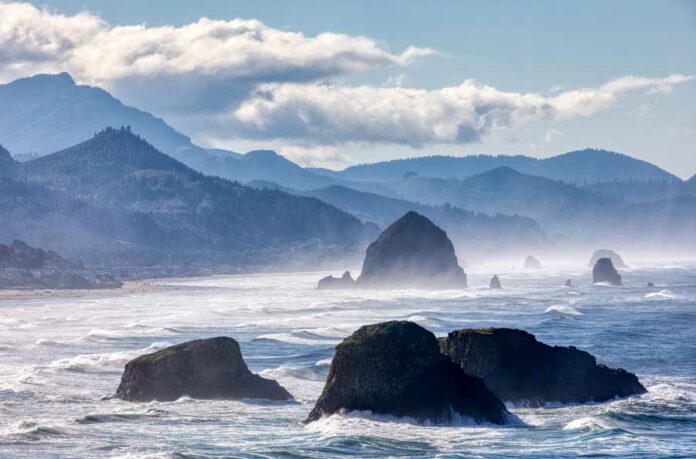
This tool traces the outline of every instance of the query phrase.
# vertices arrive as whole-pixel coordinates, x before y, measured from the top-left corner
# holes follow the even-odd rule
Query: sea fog
[[[94,292],[77,298],[52,296],[0,300],[0,457],[311,457],[344,456],[367,457],[553,457],[591,454],[595,457],[688,457],[696,454],[696,264],[688,262],[633,263],[622,272],[624,287],[593,287],[587,260],[536,271],[485,266],[467,269],[469,288],[434,292],[418,290],[372,290],[316,291],[316,281],[328,272],[243,275],[150,281],[148,290],[126,286],[121,293]],[[493,326],[523,328],[549,344],[574,345],[593,354],[602,363],[636,372],[649,393],[606,403],[536,408],[508,406],[524,425],[514,427],[473,426],[465,420],[448,427],[419,425],[411,420],[357,413],[336,415],[305,426],[303,422],[323,388],[335,345],[361,325],[395,319],[415,321],[440,337],[458,328]],[[169,403],[131,403],[112,398],[126,362],[136,356],[188,340],[222,335],[237,338],[250,369],[277,380],[297,398],[291,403],[248,401],[207,401],[185,398]],[[499,273],[504,290],[487,290],[491,274]],[[573,288],[564,287],[565,279],[572,279]]]

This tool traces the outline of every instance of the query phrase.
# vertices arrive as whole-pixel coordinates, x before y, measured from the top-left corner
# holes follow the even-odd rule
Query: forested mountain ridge
[[[376,233],[376,228],[363,224],[355,217],[313,198],[295,196],[279,191],[253,189],[234,182],[201,174],[162,153],[128,129],[108,128],[89,140],[59,152],[18,165],[20,170],[3,182],[9,194],[17,196],[14,200],[7,199],[0,208],[0,214],[13,215],[11,227],[2,229],[4,239],[11,239],[22,233],[27,241],[62,252],[74,259],[82,250],[90,256],[86,261],[127,264],[189,263],[242,265],[267,261],[269,266],[294,248],[305,247],[307,256],[329,256],[332,252],[350,249]]]

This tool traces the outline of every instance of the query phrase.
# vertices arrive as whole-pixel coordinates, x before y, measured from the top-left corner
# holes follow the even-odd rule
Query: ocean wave
[[[344,432],[352,427],[360,427],[363,431],[378,427],[382,424],[395,424],[401,426],[440,427],[467,427],[478,428],[483,427],[496,428],[522,427],[526,425],[515,415],[508,412],[505,416],[505,423],[501,425],[478,421],[471,417],[459,414],[450,408],[448,413],[443,415],[441,419],[436,421],[420,421],[413,417],[384,414],[376,414],[369,410],[355,410],[351,411],[343,410],[307,424],[306,428],[311,431],[326,433],[337,433]]]
[[[296,379],[312,381],[325,381],[328,371],[325,366],[295,366],[283,365],[276,368],[262,370],[259,375],[273,379],[277,379],[287,377],[291,377]]]
[[[122,371],[125,364],[132,359],[144,354],[155,352],[171,345],[171,343],[165,342],[152,343],[149,347],[136,350],[97,354],[81,354],[74,357],[59,359],[50,363],[47,367],[68,371],[84,373],[96,373]]]
[[[95,424],[117,422],[124,422],[146,418],[160,417],[168,412],[153,408],[149,408],[142,412],[105,413],[99,413],[89,414],[76,419],[75,422],[79,424]]]
[[[658,291],[660,292],[654,292],[646,294],[645,297],[647,299],[676,299],[680,298],[680,297],[669,290],[665,289],[663,290]]]
[[[555,313],[567,315],[575,315],[573,316],[583,315],[583,313],[571,305],[564,305],[558,304],[560,305],[553,305],[549,307],[544,311],[547,313]]]
[[[312,345],[321,344],[334,345],[339,343],[353,331],[353,327],[347,327],[332,326],[320,328],[295,330],[288,332],[273,333],[260,335],[254,338],[253,341],[266,340],[281,342],[292,344],[307,344]]]

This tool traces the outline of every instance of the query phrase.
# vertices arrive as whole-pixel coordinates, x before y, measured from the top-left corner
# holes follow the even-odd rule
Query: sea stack
[[[524,262],[524,268],[527,269],[534,270],[543,268],[541,263],[537,258],[532,255],[528,255]]]
[[[477,422],[504,424],[514,419],[500,400],[487,389],[480,378],[467,375],[457,364],[439,352],[438,343],[434,335],[415,323],[404,321],[391,321],[362,327],[337,346],[325,387],[306,421],[311,422],[340,411],[368,410],[374,413],[412,417],[422,422],[443,423],[450,422],[454,416],[465,416]]]
[[[597,249],[593,254],[588,264],[589,267],[594,267],[600,258],[610,258],[615,268],[622,269],[626,268],[624,261],[620,255],[612,250],[604,249]]]
[[[599,258],[593,268],[593,283],[607,283],[614,286],[621,286],[622,282],[621,277],[613,265],[611,259],[607,258]]]
[[[565,282],[565,286],[568,287],[572,287],[572,281],[569,279],[568,278]]]
[[[573,403],[598,402],[647,392],[635,375],[622,369],[612,369],[597,363],[593,356],[574,347],[550,346],[536,340],[534,336],[522,330],[499,328],[465,329],[452,332],[440,342],[442,352],[460,365],[466,373],[483,379],[487,387],[501,399],[506,401],[538,405],[551,402]]]
[[[411,210],[389,226],[367,249],[361,274],[356,283],[358,287],[379,288],[422,288],[437,289],[466,288],[467,279],[463,269],[459,266],[453,245],[445,232],[425,217]]]
[[[349,271],[345,271],[340,278],[335,277],[332,275],[327,276],[321,279],[318,284],[317,289],[323,290],[326,289],[346,289],[355,287],[355,282],[351,275]]]
[[[289,400],[293,397],[275,381],[251,373],[242,357],[239,345],[234,339],[226,337],[196,340],[165,348],[157,352],[141,356],[127,363],[116,396],[127,401],[144,402],[155,401],[172,401],[184,396],[201,399],[223,399],[234,400],[246,398],[277,400]]]
[[[490,291],[491,290],[495,290],[502,289],[502,286],[499,278],[496,274],[491,278],[489,286]]]

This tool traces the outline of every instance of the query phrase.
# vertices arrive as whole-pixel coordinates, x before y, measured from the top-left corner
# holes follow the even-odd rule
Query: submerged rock
[[[652,282],[648,282],[647,285],[648,288],[654,288],[655,286],[656,285]]]
[[[572,281],[569,279],[568,278],[565,282],[565,286],[568,287],[572,287]]]
[[[615,267],[621,269],[626,268],[624,261],[621,256],[612,250],[604,249],[597,249],[593,254],[588,264],[589,268],[595,266],[598,260],[602,258],[609,258],[612,262]]]
[[[389,226],[367,249],[361,274],[357,281],[357,286],[372,287],[459,288],[466,288],[467,279],[463,269],[459,266],[452,243],[445,232],[420,214],[410,211]]]
[[[338,278],[331,275],[325,277],[320,280],[317,287],[319,289],[341,289],[352,288],[355,286],[355,282],[352,277],[349,271],[345,271],[342,277]]]
[[[593,267],[593,283],[607,283],[611,285],[618,286],[622,285],[621,277],[613,266],[611,259],[607,258],[600,258]]]
[[[532,255],[528,255],[524,262],[524,268],[527,269],[541,269],[542,265],[540,261]]]
[[[490,279],[489,289],[494,290],[498,289],[502,289],[502,286],[499,277],[495,275]]]
[[[522,330],[489,328],[485,329],[465,329],[452,332],[440,342],[442,352],[460,365],[466,373],[482,378],[489,389],[504,401],[523,402],[539,405],[548,402],[578,403],[594,401],[598,402],[647,392],[635,375],[622,369],[612,369],[597,363],[593,356],[574,347],[550,346],[536,340],[534,336]]]
[[[208,339],[195,340],[166,348],[157,352],[141,356],[127,363],[116,396],[127,401],[147,402],[155,400],[162,401],[172,401],[184,396],[202,399],[231,399],[254,398],[276,400],[285,400],[292,399],[291,395],[275,381],[251,373],[243,359],[238,343],[233,338],[217,337]]]
[[[306,421],[310,422],[342,410],[368,410],[374,413],[413,417],[420,421],[447,422],[458,416],[465,416],[480,422],[502,424],[514,419],[501,401],[486,388],[481,379],[465,374],[458,365],[439,352],[437,340],[433,334],[415,323],[404,321],[391,321],[362,327],[337,346],[325,387]]]

